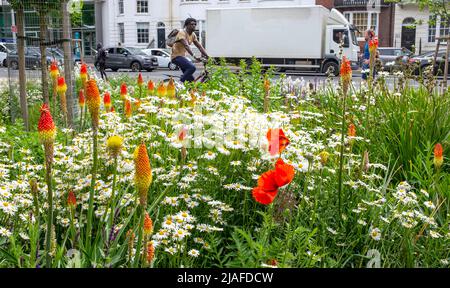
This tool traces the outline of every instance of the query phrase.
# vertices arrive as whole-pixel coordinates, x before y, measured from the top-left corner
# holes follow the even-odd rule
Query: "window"
[[[355,26],[358,30],[358,32],[356,32],[356,37],[360,38],[364,37],[364,32],[370,28],[374,30],[376,35],[377,33],[378,35],[378,19],[379,15],[378,13],[358,12],[345,12],[344,15],[347,20]]]
[[[148,0],[137,0],[137,13],[148,13],[149,9],[148,11]]]
[[[359,31],[357,35],[359,37],[363,37],[364,35],[364,31],[367,30],[368,26],[368,13],[361,12],[363,13],[353,13],[353,17],[352,22],[357,28]]]
[[[441,37],[446,36],[450,35],[449,34],[450,19],[448,18],[442,18],[442,16],[441,15],[440,24],[440,33],[439,33]]]
[[[124,14],[124,0],[119,0],[118,7],[119,5],[119,14]]]
[[[333,41],[336,43],[340,44],[340,39],[341,35],[342,35],[344,42],[344,46],[342,47],[348,48],[349,46],[349,41],[348,30],[340,29],[334,29],[333,32]]]
[[[428,24],[429,25],[428,30],[428,42],[435,42],[436,34],[436,16],[430,14]]]
[[[107,50],[108,54],[114,54],[114,48],[110,48]]]
[[[137,23],[137,37],[138,43],[149,43],[149,23]]]
[[[124,43],[125,41],[124,23],[120,23],[118,24],[119,28],[119,41],[120,43]]]

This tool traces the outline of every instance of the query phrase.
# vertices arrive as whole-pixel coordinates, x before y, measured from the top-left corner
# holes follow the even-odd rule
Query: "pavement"
[[[158,68],[151,72],[141,71],[144,79],[156,81],[160,81],[165,80],[172,76],[176,79],[177,77],[181,76],[181,71],[179,70],[172,71],[166,68]],[[327,78],[324,74],[318,73],[313,74],[309,73],[296,72],[294,73],[286,73],[286,75],[294,80],[303,78],[307,82],[312,82],[320,85],[320,84],[325,82]],[[107,76],[111,79],[125,74],[131,77],[137,77],[139,72],[133,72],[130,70],[122,69],[117,72],[106,69]],[[40,70],[26,69],[27,81],[40,80]],[[360,87],[361,83],[361,73],[358,71],[353,71],[353,83],[356,88]],[[8,69],[4,67],[0,67],[0,81],[4,80],[8,81]],[[396,80],[395,76],[387,76],[387,83],[390,89],[392,89]],[[197,65],[197,70],[193,77],[199,76],[203,69],[203,64],[199,63]],[[10,70],[10,79],[18,79],[18,70]],[[335,76],[333,82],[338,85],[339,78]],[[413,80],[410,84],[417,87],[418,83]],[[275,74],[275,79],[279,78],[279,74]],[[88,66],[93,67],[94,64],[88,63]],[[100,76],[100,73],[94,69],[97,75]]]

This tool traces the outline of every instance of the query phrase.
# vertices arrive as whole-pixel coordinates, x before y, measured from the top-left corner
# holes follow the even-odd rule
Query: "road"
[[[158,81],[168,79],[171,75],[175,78],[181,76],[181,70],[174,71],[164,68],[153,70],[152,72],[142,71],[142,74],[145,80],[149,80]],[[291,73],[286,74],[294,80],[302,77],[306,82],[311,82],[319,84],[324,83],[327,78],[324,74]],[[133,72],[130,70],[119,70],[118,72],[114,72],[108,69],[106,72],[109,78],[114,78],[124,74],[128,75],[130,77],[137,77],[139,72]],[[35,70],[27,69],[26,71],[27,79],[32,81],[33,79],[38,80],[40,79],[40,70]],[[353,84],[358,88],[361,84],[361,74],[357,71],[353,71]],[[8,69],[4,67],[0,67],[0,80],[8,80]],[[389,76],[387,79],[387,83],[390,89],[392,89],[396,80],[394,76]],[[11,70],[11,79],[18,79],[18,70]],[[198,75],[204,70],[199,66],[194,76]],[[418,86],[418,82],[412,81],[410,85]],[[337,84],[339,77],[334,77],[334,83]],[[96,71],[97,76],[100,76],[100,72]],[[278,78],[279,74],[274,77]]]

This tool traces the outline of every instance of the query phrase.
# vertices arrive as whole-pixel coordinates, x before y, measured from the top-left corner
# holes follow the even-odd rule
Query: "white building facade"
[[[437,42],[436,37],[445,36],[449,36],[450,26],[450,21],[446,22],[438,18],[434,20],[426,7],[422,12],[419,8],[417,4],[397,4],[395,9],[394,42],[395,47],[405,47],[409,49],[413,44],[416,54],[435,50]]]
[[[172,29],[181,28],[186,18],[191,17],[197,20],[197,29],[196,33],[201,43],[205,45],[205,37],[207,29],[206,16],[206,9],[211,8],[221,8],[268,6],[311,5],[315,4],[315,0],[100,0],[101,13],[96,17],[96,21],[101,21],[102,32],[99,40],[106,46],[114,46],[120,43],[125,46],[132,46],[142,48],[165,48],[165,38]]]

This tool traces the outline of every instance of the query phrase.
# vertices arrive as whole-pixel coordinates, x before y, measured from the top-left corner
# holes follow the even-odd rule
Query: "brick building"
[[[394,4],[384,0],[316,0],[316,4],[324,6],[328,8],[335,8],[344,14],[348,21],[357,27],[359,31],[357,35],[359,42],[364,42],[364,31],[370,28],[372,28],[379,37],[379,47],[386,47],[393,46],[394,32],[395,8],[395,4]]]

